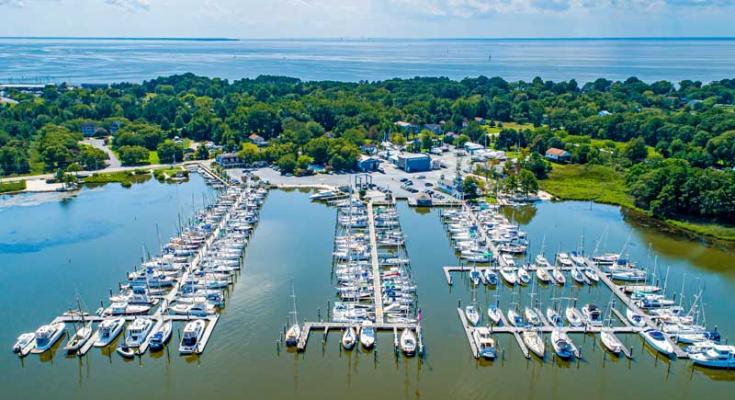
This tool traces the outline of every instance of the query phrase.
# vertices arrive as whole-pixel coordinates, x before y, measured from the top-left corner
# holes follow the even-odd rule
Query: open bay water
[[[20,38],[0,38],[0,82],[55,82],[86,83],[139,82],[156,77],[190,72],[205,76],[230,79],[253,78],[259,75],[276,75],[296,77],[305,80],[369,81],[420,76],[443,76],[455,79],[480,76],[499,76],[509,81],[530,80],[537,76],[554,81],[574,79],[581,83],[603,78],[622,81],[633,75],[647,82],[662,80],[677,82],[688,79],[706,82],[735,77],[735,38],[531,39],[305,39],[220,41],[214,40],[155,40]]]
[[[473,298],[469,283],[457,274],[453,288],[447,285],[441,267],[458,263],[440,220],[439,211],[398,205],[424,318],[423,326],[427,351],[425,359],[394,357],[391,333],[378,334],[377,352],[339,350],[339,332],[332,333],[324,344],[320,332],[312,332],[306,353],[298,354],[275,346],[290,310],[290,287],[294,283],[300,320],[326,316],[327,302],[335,299],[330,267],[336,217],[335,209],[309,201],[307,192],[271,190],[261,211],[260,222],[246,250],[244,267],[227,299],[227,306],[202,357],[180,357],[177,352],[179,325],[167,352],[128,361],[111,352],[92,349],[85,358],[66,357],[60,352],[42,357],[32,355],[20,361],[9,349],[19,332],[31,331],[73,305],[76,291],[92,309],[140,258],[142,243],[151,249],[157,248],[156,223],[164,240],[174,233],[177,221],[190,215],[192,204],[200,206],[202,193],[210,193],[199,176],[193,174],[190,183],[169,186],[152,180],[126,189],[114,184],[84,191],[74,198],[23,206],[15,202],[0,208],[0,243],[36,242],[38,250],[0,251],[0,319],[0,385],[3,399],[51,398],[64,399],[126,399],[130,398],[189,399],[293,398],[316,399],[353,398],[448,399],[520,398],[617,399],[621,398],[730,399],[735,378],[734,373],[693,369],[685,360],[667,361],[641,346],[641,339],[631,334],[621,338],[634,349],[635,360],[615,359],[601,351],[596,335],[571,335],[585,356],[581,362],[565,363],[554,361],[548,348],[545,362],[524,359],[511,335],[497,336],[502,359],[492,362],[474,361],[457,315],[458,300],[464,306]],[[629,235],[628,254],[644,266],[649,258],[649,242],[652,255],[658,254],[660,269],[670,265],[670,285],[676,293],[686,275],[688,296],[703,283],[708,322],[719,327],[725,337],[734,337],[735,257],[729,252],[627,223],[617,207],[579,202],[543,203],[515,214],[532,241],[531,256],[544,244],[548,258],[558,249],[576,249],[584,233],[584,247],[590,252],[603,231],[607,230],[603,250],[619,251]],[[581,305],[590,301],[604,307],[611,295],[604,287],[569,289],[559,294],[548,288],[536,288],[544,307],[552,296],[575,296]],[[502,309],[514,301],[524,307],[530,300],[531,286],[520,289],[499,288]],[[475,297],[483,305],[495,300],[496,290],[480,288]]]

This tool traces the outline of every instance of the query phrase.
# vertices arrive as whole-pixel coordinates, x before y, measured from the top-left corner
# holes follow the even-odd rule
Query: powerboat
[[[582,313],[585,318],[587,324],[591,326],[602,326],[603,322],[603,318],[602,311],[596,305],[592,304],[587,304],[582,307]]]
[[[351,350],[354,346],[357,340],[357,336],[354,328],[350,326],[344,332],[341,339],[342,345],[346,350]]]
[[[523,341],[530,351],[539,357],[543,359],[545,354],[545,347],[542,335],[538,332],[534,330],[526,330],[521,333]]]
[[[713,345],[712,347],[704,351],[694,354],[690,354],[689,357],[695,365],[710,368],[714,368],[731,369],[735,368],[735,346],[731,345]]]
[[[39,354],[43,353],[51,349],[51,348],[64,334],[65,323],[60,322],[59,323],[44,325],[38,328],[35,333],[35,346],[31,351],[32,353]]]
[[[584,319],[582,315],[579,310],[574,307],[567,307],[565,310],[565,316],[570,325],[574,327],[579,327],[584,325]]]
[[[169,320],[164,322],[156,329],[152,331],[149,342],[149,347],[151,351],[158,351],[162,350],[166,343],[170,340],[172,332],[172,321]]]
[[[634,326],[638,327],[642,327],[646,325],[646,322],[643,316],[629,309],[626,309],[626,317],[629,322]]]
[[[562,318],[556,310],[550,307],[546,309],[546,317],[548,321],[552,326],[557,327],[559,328],[564,326],[564,323]]]
[[[500,269],[500,273],[502,277],[508,284],[512,286],[516,284],[517,280],[516,270],[512,267],[503,267]]]
[[[407,356],[411,356],[415,355],[417,347],[417,340],[416,336],[412,330],[407,328],[403,330],[399,340],[400,342],[400,347],[403,353]]]
[[[91,338],[93,331],[91,322],[89,322],[80,328],[68,339],[67,344],[63,347],[67,354],[73,354],[77,353],[82,346]]]
[[[606,330],[602,330],[600,334],[600,338],[602,343],[607,350],[616,355],[619,355],[623,350],[623,344],[612,331]]]
[[[332,190],[322,190],[324,191],[319,191],[318,193],[310,195],[310,199],[313,200],[317,201],[326,199],[337,196],[339,193]]]
[[[153,326],[153,321],[148,318],[137,318],[129,325],[125,335],[125,347],[132,348],[140,347],[146,339]]]
[[[113,319],[106,319],[100,323],[97,331],[96,338],[94,345],[96,347],[105,347],[109,345],[121,332],[124,326],[125,321],[124,318],[115,318]]]
[[[578,355],[578,350],[569,337],[566,333],[559,329],[554,329],[551,334],[551,343],[553,348],[555,352],[560,358],[565,359],[570,359]]]
[[[376,332],[374,327],[371,321],[365,321],[362,325],[360,332],[360,341],[362,345],[365,349],[369,349],[374,347],[376,338]]]
[[[473,333],[473,337],[477,346],[480,357],[491,360],[497,358],[497,351],[495,341],[492,337],[491,333],[489,329],[484,327],[474,329]]]
[[[206,322],[201,319],[195,319],[195,320],[188,322],[185,326],[179,349],[180,354],[192,354],[198,352],[198,348],[206,326]]]
[[[556,261],[558,264],[564,267],[572,267],[574,264],[571,259],[569,255],[569,254],[561,252],[563,253],[557,253]]]
[[[465,307],[465,313],[468,320],[473,326],[475,326],[479,323],[480,319],[480,314],[477,309],[474,305],[469,305]]]
[[[13,347],[13,352],[17,354],[21,357],[23,357],[30,353],[35,346],[35,333],[29,332],[19,335]]]
[[[643,338],[648,345],[662,354],[671,357],[674,353],[673,346],[666,337],[664,333],[659,330],[650,328],[640,332],[640,333]]]
[[[123,341],[124,342],[120,343],[116,349],[116,352],[125,358],[134,358],[135,354],[135,349],[132,348],[127,346],[125,342]]]
[[[598,274],[594,269],[590,267],[587,267],[583,269],[584,275],[585,275],[589,282],[593,282],[595,283],[599,282],[600,279]]]
[[[572,277],[577,283],[582,285],[590,283],[588,278],[585,275],[582,270],[576,267],[576,266],[571,268],[571,275]]]

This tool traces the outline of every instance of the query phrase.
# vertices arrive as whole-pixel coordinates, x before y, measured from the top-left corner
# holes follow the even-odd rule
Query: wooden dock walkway
[[[341,332],[350,327],[356,328],[361,325],[358,323],[336,322],[305,322],[302,327],[300,336],[296,347],[298,351],[305,351],[311,331],[323,331],[325,335],[331,330]],[[377,323],[372,326],[377,331],[387,331],[391,332],[396,331],[401,331],[405,329],[410,329],[419,332],[419,324],[397,323],[387,323],[377,324]]]
[[[198,354],[202,354],[210,338],[219,319],[219,315],[216,315],[211,317],[207,318],[207,326],[197,347],[196,352]]]
[[[382,292],[382,286],[379,262],[377,248],[377,236],[376,232],[374,211],[372,202],[368,202],[367,208],[368,214],[368,223],[370,243],[370,249],[373,280],[374,301],[375,313],[375,321],[378,325],[383,324],[384,320]]]
[[[479,349],[476,342],[474,338],[473,332],[474,328],[470,326],[467,320],[464,312],[461,308],[457,308],[458,315],[463,327],[463,329],[467,337],[471,352],[474,358],[476,359],[480,358]]]

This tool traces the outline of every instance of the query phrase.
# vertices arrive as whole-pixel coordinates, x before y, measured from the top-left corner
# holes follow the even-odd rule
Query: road
[[[171,164],[157,164],[151,165],[131,166],[109,167],[103,170],[91,171],[80,171],[76,173],[79,175],[90,175],[96,173],[106,173],[128,171],[142,169],[151,170],[149,169],[168,168],[178,166],[184,166],[192,164],[197,164],[204,163],[208,166],[212,165],[212,160],[208,160],[206,161],[189,161],[181,163]],[[44,180],[54,178],[55,174],[41,174],[37,175],[19,176],[14,177],[0,178],[0,182],[8,182],[24,180]]]
[[[96,138],[86,138],[81,142],[84,144],[90,145],[98,149],[103,151],[107,154],[109,158],[107,167],[100,171],[106,171],[110,169],[118,168],[122,166],[121,163],[114,152],[106,145],[104,139]]]

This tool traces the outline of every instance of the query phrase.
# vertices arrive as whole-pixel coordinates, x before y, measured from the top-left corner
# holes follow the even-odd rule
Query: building
[[[242,167],[243,165],[242,161],[236,153],[223,153],[216,156],[215,161],[219,165],[224,168],[231,168]]]
[[[422,127],[427,130],[437,135],[443,134],[443,130],[440,124],[426,124]]]
[[[475,154],[477,152],[484,150],[483,146],[479,144],[471,142],[466,142],[464,145],[464,149],[471,155]]]
[[[552,147],[548,149],[545,153],[545,158],[553,161],[562,162],[567,162],[571,160],[571,155],[568,151]]]
[[[80,125],[80,127],[84,137],[93,137],[95,134],[97,127],[95,123],[93,122],[85,122]]]
[[[254,133],[250,135],[249,135],[248,139],[254,144],[255,144],[260,147],[263,146],[267,145],[267,141],[262,137]]]
[[[109,130],[110,134],[115,135],[122,125],[119,121],[113,121],[110,126],[110,128]]]
[[[397,161],[397,166],[406,172],[421,172],[430,171],[432,168],[431,157],[426,154],[403,154],[398,156]]]
[[[414,134],[419,132],[419,128],[418,126],[405,121],[398,121],[394,123],[401,131],[410,133],[414,133]]]
[[[381,162],[378,158],[366,156],[363,155],[357,162],[357,168],[361,171],[365,172],[376,171],[378,168]]]

